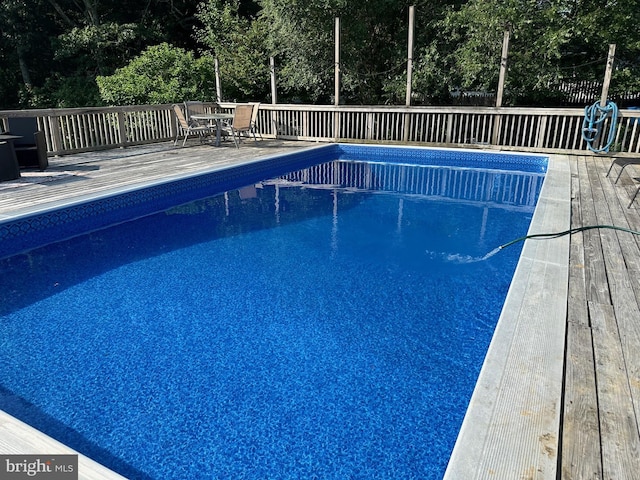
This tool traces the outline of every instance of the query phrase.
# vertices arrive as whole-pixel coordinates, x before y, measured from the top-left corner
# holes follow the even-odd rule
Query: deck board
[[[568,259],[566,337],[550,339],[564,344],[564,367],[560,416],[557,473],[552,466],[556,460],[551,455],[545,471],[531,472],[531,478],[571,480],[616,478],[625,479],[637,478],[640,467],[640,267],[640,236],[608,229],[582,231],[571,235]],[[92,195],[106,194],[146,183],[228,166],[266,156],[295,150],[316,143],[269,141],[247,141],[237,150],[230,143],[217,147],[192,143],[186,148],[174,147],[171,143],[50,158],[50,168],[46,172],[24,171],[21,179],[0,183],[0,221]],[[610,224],[638,231],[640,227],[640,198],[628,209],[629,201],[636,190],[640,176],[640,167],[632,166],[626,168],[618,183],[614,184],[616,169],[608,179],[605,175],[611,159],[585,155],[568,156],[571,172],[571,227]],[[502,439],[503,450],[496,450],[486,443],[477,447],[490,456],[477,464],[479,470],[473,478],[497,478],[502,457],[509,453],[509,439]],[[557,283],[559,277],[551,274],[556,257],[550,256],[550,262],[530,269],[530,288],[549,290],[548,282]],[[546,315],[538,313],[527,314],[530,321],[518,326],[521,337],[530,335]],[[505,397],[503,404],[524,404],[531,411],[545,406],[536,404],[536,395],[529,395],[526,400]],[[541,358],[538,366],[529,366],[532,375],[542,377],[550,371],[549,358]],[[519,436],[518,425],[491,425],[488,429]],[[523,343],[521,348],[533,351],[544,351],[545,345],[529,345]],[[546,249],[552,242],[538,242],[530,249]],[[515,383],[522,376],[515,370],[508,380]],[[548,229],[555,226],[541,221],[537,228]],[[523,476],[528,471],[515,462]],[[554,376],[560,370],[553,359]],[[551,297],[544,301],[558,303],[558,299]],[[523,302],[522,311],[532,310]],[[516,358],[522,350],[510,352]]]
[[[568,299],[563,417],[561,464],[562,479],[567,480],[590,479],[602,479],[602,469],[600,435],[592,335],[587,306],[585,280],[585,258],[583,232],[578,232],[571,235]],[[577,161],[571,161],[572,181],[572,224],[583,224],[580,200],[580,178]]]

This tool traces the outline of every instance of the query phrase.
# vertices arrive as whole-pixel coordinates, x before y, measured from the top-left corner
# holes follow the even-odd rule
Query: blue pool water
[[[503,303],[521,249],[517,244],[486,260],[479,261],[490,249],[526,233],[543,175],[486,168],[420,166],[340,161],[261,181],[111,227],[0,259],[0,407],[131,479],[272,478],[441,478],[446,465]]]

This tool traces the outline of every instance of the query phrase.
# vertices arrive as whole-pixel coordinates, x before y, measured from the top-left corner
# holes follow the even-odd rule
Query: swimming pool
[[[441,478],[518,257],[517,247],[485,262],[473,262],[493,247],[526,232],[545,167],[544,159],[517,155],[473,158],[459,153],[428,160],[421,149],[363,149],[375,163],[341,161],[268,180],[254,178],[246,185],[240,171],[229,175],[240,189],[144,217],[139,224],[128,223],[46,247],[46,257],[37,252],[6,258],[3,268],[14,272],[3,288],[3,339],[3,377],[3,407],[126,475],[139,478],[284,477]],[[83,371],[57,386],[46,380],[66,372],[69,363]],[[30,234],[47,242],[56,234],[41,228]],[[80,323],[60,321],[62,309],[70,316],[86,320]],[[31,374],[15,367],[31,362],[38,365]],[[343,159],[363,157],[345,148]],[[66,213],[66,217],[91,223],[79,215]],[[441,235],[426,240],[425,230]],[[467,279],[452,278],[455,270]],[[424,315],[436,303],[436,313]],[[434,357],[435,346],[445,350]],[[514,175],[514,165],[525,174]],[[504,229],[515,222],[515,231]]]

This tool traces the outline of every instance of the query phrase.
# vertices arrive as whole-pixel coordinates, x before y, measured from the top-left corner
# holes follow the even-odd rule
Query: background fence
[[[582,140],[582,124],[585,112],[582,108],[456,107],[348,106],[261,104],[256,125],[263,137],[319,141],[350,141],[418,144],[440,146],[482,146],[486,148],[514,149],[525,151],[567,153],[588,152],[586,143]],[[13,117],[37,117],[41,130],[45,132],[47,148],[50,156],[174,140],[179,128],[170,105],[145,105],[141,106],[0,111],[0,126],[6,131],[6,119]],[[640,110],[621,110],[615,141],[612,150],[627,155],[640,154]],[[236,104],[224,103],[220,105],[225,112],[233,112]]]

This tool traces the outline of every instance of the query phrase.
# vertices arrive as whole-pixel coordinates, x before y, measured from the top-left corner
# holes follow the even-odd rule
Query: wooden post
[[[335,17],[335,62],[334,85],[334,105],[339,107],[340,95],[340,21],[339,17]],[[334,140],[338,141],[340,134],[340,114],[336,108],[334,115]]]
[[[277,104],[277,91],[276,84],[275,65],[275,61],[274,57],[270,57],[270,66],[271,88],[271,94],[272,102],[270,102],[274,105]]]
[[[600,104],[601,107],[605,107],[607,103],[607,98],[611,80],[612,73],[614,60],[615,56],[616,44],[610,44],[609,49],[604,79],[602,89]]]
[[[270,63],[271,90],[272,103],[273,105],[277,104],[277,90],[276,86],[275,65],[275,61],[274,57],[270,57],[269,61]],[[277,121],[277,112],[273,109],[271,112],[271,132],[275,139],[278,134]]]
[[[52,151],[56,153],[56,157],[63,149],[63,144],[59,121],[60,117],[56,115],[49,116],[49,127],[51,134],[51,145]]]
[[[500,66],[499,81],[496,96],[496,108],[500,108],[502,105],[507,66],[510,31],[507,28],[504,33],[503,40]],[[500,134],[502,126],[502,117],[499,115],[495,115],[493,125],[492,144],[496,146],[499,142]]]
[[[124,148],[128,140],[127,135],[126,118],[124,110],[118,110],[117,113],[118,122],[119,140],[118,144],[120,148]]]
[[[335,60],[334,83],[334,105],[339,106],[340,88],[340,18],[336,16],[335,21]]]
[[[222,100],[221,83],[219,66],[219,62],[217,58],[215,58],[214,61],[214,66],[216,85],[216,100],[219,104]]]
[[[415,10],[415,6],[410,6],[409,9],[408,54],[407,63],[407,80],[405,104],[407,106],[411,106],[412,88],[412,76],[413,58],[414,36]],[[404,122],[403,141],[405,142],[409,141],[410,129],[410,123],[411,115],[408,113],[404,115]]]
[[[415,6],[409,6],[409,22],[408,45],[407,73],[406,97],[405,102],[406,106],[411,106],[412,86],[412,68],[413,58],[414,30]]]
[[[496,97],[496,107],[501,107],[503,98],[504,86],[506,74],[508,55],[509,41],[510,33],[507,28],[504,33],[502,49],[498,87]]]

